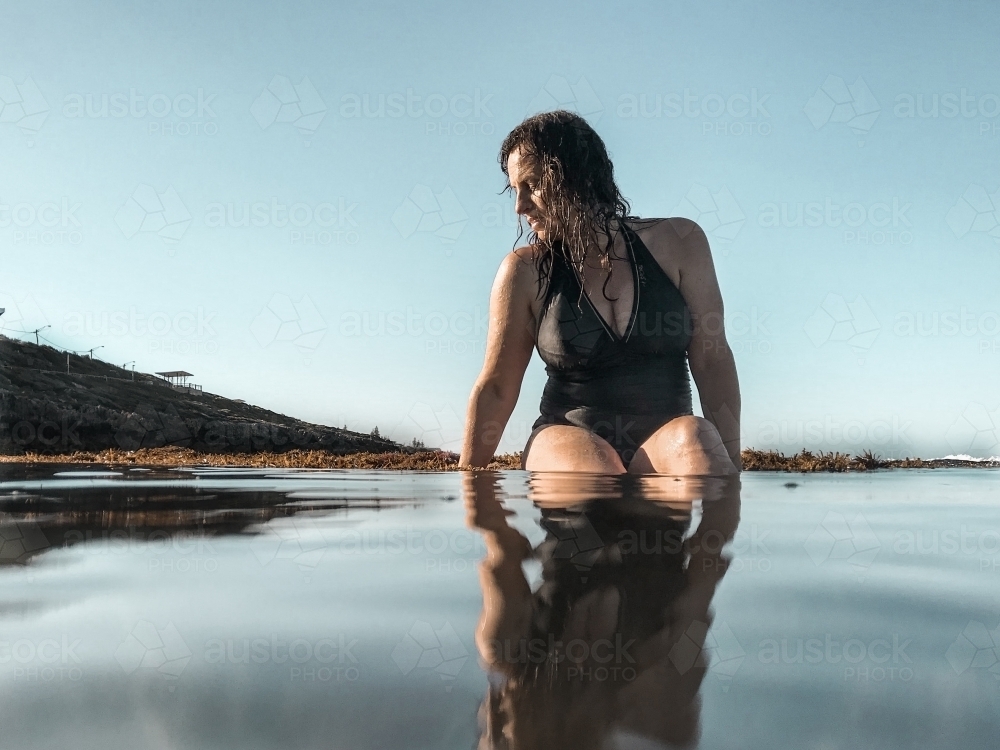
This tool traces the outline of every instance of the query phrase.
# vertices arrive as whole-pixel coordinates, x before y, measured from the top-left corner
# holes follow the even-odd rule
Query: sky
[[[585,115],[609,146],[621,189],[641,217],[686,216],[702,223],[712,246],[742,390],[744,446],[793,452],[802,449],[922,456],[1000,454],[1000,294],[1000,88],[995,51],[1000,22],[994,3],[806,2],[459,3],[455,2],[77,4],[5,1],[0,36],[0,303],[0,332],[26,340],[36,327],[51,344],[145,371],[188,370],[205,389],[310,421],[458,450],[469,390],[482,366],[489,289],[499,264],[518,236],[496,155],[505,134],[530,113],[563,107]],[[545,370],[535,355],[500,450],[521,450],[537,412]]]

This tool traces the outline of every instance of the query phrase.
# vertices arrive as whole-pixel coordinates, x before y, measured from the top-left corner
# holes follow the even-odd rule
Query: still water
[[[183,469],[28,468],[0,465],[0,748],[663,748],[994,748],[1000,736],[1000,474],[991,470],[896,471],[857,475],[744,474],[740,484],[715,480],[585,478],[553,475]]]

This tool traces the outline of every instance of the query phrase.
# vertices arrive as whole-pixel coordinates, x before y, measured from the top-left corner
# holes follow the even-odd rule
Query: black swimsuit
[[[548,376],[534,428],[551,424],[575,425],[590,430],[610,443],[627,467],[640,445],[665,423],[678,416],[692,414],[692,399],[686,352],[691,340],[691,315],[682,295],[634,231],[622,225],[634,282],[634,300],[629,325],[621,338],[607,324],[581,289],[576,271],[559,251],[553,254],[549,283],[536,330],[537,347]]]

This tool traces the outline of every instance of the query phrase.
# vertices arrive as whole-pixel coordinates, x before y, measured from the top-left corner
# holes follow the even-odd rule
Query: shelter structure
[[[201,390],[200,386],[194,384],[188,383],[187,379],[194,376],[186,371],[179,370],[177,371],[168,371],[155,373],[176,388],[185,388]]]

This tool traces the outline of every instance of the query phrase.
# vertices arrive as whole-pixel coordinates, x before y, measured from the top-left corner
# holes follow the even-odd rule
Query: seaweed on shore
[[[207,453],[179,447],[156,448],[143,448],[131,451],[112,449],[96,452],[79,451],[63,455],[40,454],[28,454],[16,456],[0,456],[0,462],[37,464],[48,463],[152,466],[202,466],[268,468],[370,469],[444,471],[458,469],[459,455],[439,450],[375,452],[361,452],[341,454],[320,450],[295,450],[279,453],[264,452],[248,453]],[[488,468],[496,470],[520,468],[520,454],[503,454],[494,457]]]
[[[849,454],[836,452],[820,452],[815,454],[807,450],[803,450],[791,456],[773,450],[764,451],[749,448],[742,451],[743,470],[748,471],[778,471],[811,473],[816,472],[837,472],[860,471],[895,468],[932,468],[942,464],[932,461],[926,461],[920,458],[884,459],[868,450],[853,457]]]
[[[131,451],[112,449],[95,452],[78,451],[66,454],[29,454],[13,456],[0,456],[0,463],[133,465],[138,466],[207,466],[230,467],[450,471],[459,469],[459,456],[452,452],[437,450],[414,450],[379,452],[336,453],[322,450],[293,450],[285,452],[209,453],[186,448],[169,446],[157,448],[144,448]],[[853,456],[846,453],[801,451],[791,456],[772,450],[765,451],[748,448],[742,451],[743,471],[826,472],[861,472],[881,469],[963,467],[995,467],[997,462],[985,461],[979,462],[954,459],[925,460],[920,458],[886,459],[869,451]],[[521,469],[521,453],[496,455],[487,468],[493,470]]]

